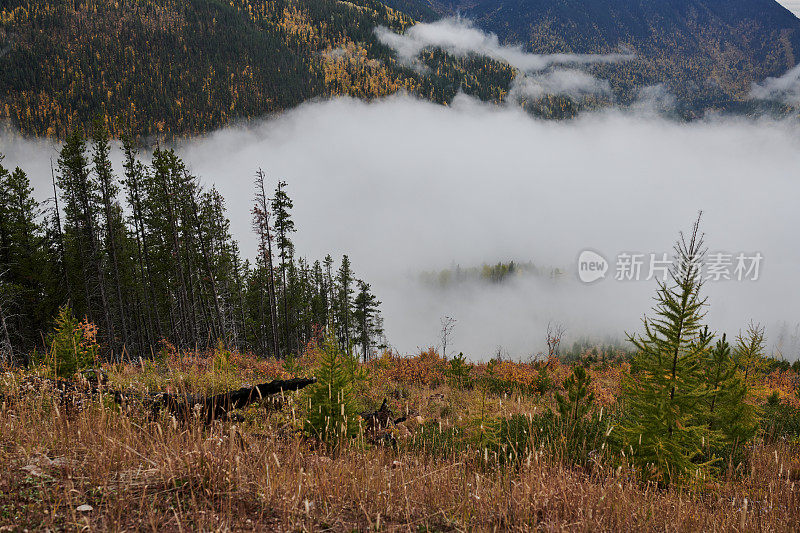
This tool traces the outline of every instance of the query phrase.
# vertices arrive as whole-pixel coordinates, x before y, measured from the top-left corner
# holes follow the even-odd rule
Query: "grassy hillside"
[[[744,466],[725,468],[718,481],[697,483],[697,487],[660,489],[640,482],[630,469],[607,458],[606,432],[618,422],[620,378],[630,370],[627,362],[614,358],[583,360],[590,372],[595,401],[581,433],[581,446],[568,447],[568,435],[550,413],[572,367],[560,362],[468,364],[463,381],[453,378],[452,364],[431,350],[410,358],[383,357],[361,367],[371,376],[356,396],[360,408],[372,411],[387,397],[390,410],[407,419],[382,431],[367,431],[340,447],[326,447],[299,430],[308,411],[309,390],[282,395],[281,400],[246,409],[240,422],[219,421],[208,427],[198,418],[184,424],[164,415],[153,419],[133,401],[128,409],[119,409],[108,396],[105,401],[78,392],[62,401],[54,384],[30,371],[0,373],[0,394],[5,394],[0,427],[6,444],[0,449],[0,525],[11,531],[57,530],[248,531],[489,531],[493,530],[646,531],[796,531],[800,524],[800,499],[795,484],[800,471],[800,446],[797,442],[798,402],[793,388],[799,375],[792,370],[769,369],[759,372],[754,398],[775,421],[766,422],[762,436],[745,451]],[[237,388],[243,384],[314,373],[322,353],[314,347],[292,362],[258,359],[244,353],[169,353],[160,360],[124,365],[106,365],[110,388],[181,391],[206,394]],[[781,399],[772,406],[766,398],[775,390]],[[542,375],[551,388],[541,388]]]

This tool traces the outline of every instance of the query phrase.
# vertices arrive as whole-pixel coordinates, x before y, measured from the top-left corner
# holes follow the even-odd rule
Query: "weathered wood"
[[[151,397],[151,414],[156,417],[162,409],[166,409],[170,414],[182,420],[187,420],[194,416],[204,420],[208,423],[216,419],[227,419],[231,412],[268,397],[279,393],[298,390],[316,382],[316,378],[295,378],[288,380],[276,380],[251,387],[244,387],[237,390],[206,397],[191,395],[181,395],[166,393],[160,393]]]
[[[18,403],[23,397],[30,396],[40,397],[45,394],[50,395],[57,404],[65,408],[66,413],[82,411],[91,404],[98,395],[107,392],[113,392],[100,388],[98,385],[104,377],[102,371],[91,370],[92,374],[82,375],[82,380],[69,380],[30,375],[21,380],[10,390],[4,394],[0,394],[0,404],[11,407]]]
[[[26,378],[21,386],[11,394],[0,395],[0,403],[13,404],[23,395],[38,394],[48,390],[64,405],[71,411],[84,409],[96,396],[104,394],[112,395],[117,404],[138,406],[150,410],[151,417],[157,417],[163,409],[181,421],[187,421],[196,416],[207,423],[219,419],[228,419],[233,411],[284,392],[299,390],[316,382],[316,378],[295,378],[287,380],[278,380],[206,397],[197,395],[172,394],[167,392],[145,395],[137,391],[120,391],[104,387],[107,378],[102,370],[91,370],[83,373],[84,382],[32,376]]]
[[[394,418],[394,414],[388,406],[387,400],[384,399],[379,409],[371,412],[363,412],[359,415],[365,420],[365,425],[366,435],[369,441],[376,444],[391,445],[396,445],[396,439],[392,433],[391,428],[405,421],[407,417]]]

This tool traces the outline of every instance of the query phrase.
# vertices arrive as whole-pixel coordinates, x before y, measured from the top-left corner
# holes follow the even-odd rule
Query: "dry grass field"
[[[120,407],[110,395],[59,394],[49,380],[37,377],[44,370],[7,371],[2,375],[0,429],[0,531],[324,531],[800,531],[800,447],[791,436],[762,435],[744,451],[743,462],[720,469],[716,478],[666,488],[643,482],[619,457],[584,441],[584,452],[560,448],[557,439],[528,431],[511,460],[506,448],[497,444],[497,422],[521,414],[531,421],[554,405],[553,395],[571,369],[562,362],[480,364],[469,367],[469,384],[453,380],[450,364],[432,350],[410,358],[385,356],[362,366],[367,375],[353,393],[364,410],[376,410],[384,398],[400,422],[378,432],[365,426],[352,437],[327,446],[302,429],[309,409],[310,388],[282,395],[279,408],[269,401],[247,407],[235,421],[178,420],[165,414],[154,418],[132,403]],[[227,353],[185,354],[169,351],[157,362],[104,366],[109,379],[102,389],[210,393],[291,375],[312,375],[319,349],[312,347],[294,361],[258,360],[248,355]],[[592,408],[596,418],[613,417],[616,404],[620,375],[628,371],[627,362],[588,363],[596,398]],[[752,400],[762,402],[774,389],[786,407],[796,402],[793,370],[762,372]],[[545,391],[534,390],[544,375],[552,385]]]

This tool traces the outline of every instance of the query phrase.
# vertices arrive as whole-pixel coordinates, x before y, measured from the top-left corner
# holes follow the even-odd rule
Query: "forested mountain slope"
[[[88,123],[98,113],[109,117],[112,134],[125,130],[138,134],[191,134],[213,129],[238,118],[256,117],[290,107],[314,97],[343,94],[371,98],[404,89],[438,102],[448,102],[460,89],[484,99],[499,99],[507,90],[514,73],[510,67],[490,60],[453,58],[431,52],[425,61],[432,68],[424,75],[395,62],[392,52],[377,41],[373,29],[381,24],[399,32],[413,20],[374,0],[337,1],[333,0],[60,0],[11,0],[3,2],[0,18],[0,120],[5,118],[28,134],[64,136],[72,127]]]
[[[773,0],[387,0],[388,5],[400,7],[421,16],[433,17],[458,13],[473,20],[483,30],[495,33],[505,43],[522,43],[532,52],[605,52],[626,48],[637,52],[637,60],[618,65],[595,67],[595,72],[609,74],[618,95],[623,101],[634,98],[641,86],[663,83],[687,105],[699,111],[709,107],[723,107],[745,100],[753,82],[783,73],[800,61],[800,20],[785,8]]]
[[[473,55],[459,58],[431,49],[421,58],[427,69],[414,69],[396,59],[394,52],[379,42],[373,30],[381,25],[400,33],[417,19],[429,20],[445,14],[462,13],[506,42],[522,42],[533,52],[606,52],[633,49],[636,60],[587,67],[592,74],[610,80],[616,102],[634,102],[642,87],[662,83],[678,97],[684,116],[695,116],[710,108],[751,110],[747,95],[753,82],[781,74],[796,63],[800,42],[800,20],[772,0],[387,0],[386,5],[376,0],[53,0],[5,0],[0,11],[0,122],[13,124],[27,134],[59,136],[103,114],[113,135],[126,131],[136,135],[192,135],[230,123],[279,111],[316,97],[339,95],[373,98],[403,90],[440,103],[449,102],[460,90],[485,100],[503,100],[516,73],[509,65]],[[528,106],[533,112],[549,117],[571,116],[578,105],[567,97],[547,97]]]

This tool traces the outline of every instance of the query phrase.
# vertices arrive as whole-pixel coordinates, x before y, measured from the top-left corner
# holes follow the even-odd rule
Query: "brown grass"
[[[697,488],[665,490],[639,483],[629,472],[602,465],[585,468],[570,467],[541,451],[533,453],[517,467],[487,466],[478,453],[467,450],[443,459],[371,445],[359,440],[333,453],[295,431],[302,401],[288,404],[283,413],[269,415],[258,409],[248,411],[245,423],[179,424],[169,418],[150,422],[136,412],[124,413],[108,402],[95,401],[85,410],[69,411],[57,405],[50,395],[26,395],[19,403],[1,405],[0,427],[0,530],[147,530],[158,531],[373,530],[716,531],[800,531],[800,486],[788,475],[798,450],[788,443],[753,446],[748,470]],[[542,398],[485,397],[476,391],[458,391],[447,387],[373,380],[368,402],[390,393],[393,406],[453,425],[483,409],[500,415],[535,409]],[[161,386],[175,377],[169,372],[183,372],[180,382],[187,387],[216,388],[208,381],[212,368],[199,372],[197,367],[146,369],[142,365],[116,368],[111,380],[129,383],[140,377]],[[7,374],[4,390],[12,390],[22,374]],[[266,365],[261,371],[247,370],[254,379],[278,371]],[[91,505],[92,511],[78,511],[81,505]]]

